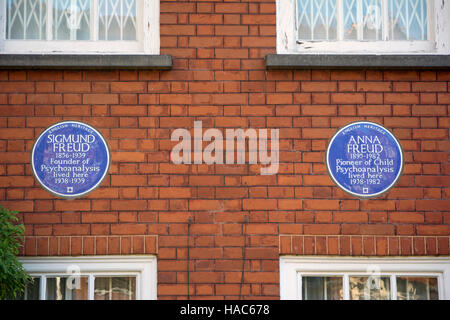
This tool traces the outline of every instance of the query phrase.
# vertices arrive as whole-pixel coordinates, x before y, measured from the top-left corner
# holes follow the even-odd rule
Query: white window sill
[[[266,68],[269,69],[354,69],[360,68],[379,69],[450,69],[450,55],[432,54],[270,54],[265,56]]]
[[[119,54],[0,54],[0,69],[148,69],[167,70],[171,69],[173,65],[172,60],[172,56],[168,55],[131,54],[124,54]]]

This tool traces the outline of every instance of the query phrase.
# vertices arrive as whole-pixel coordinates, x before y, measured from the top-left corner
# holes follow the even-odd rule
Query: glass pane
[[[349,40],[382,40],[382,15],[381,0],[343,0],[343,11],[344,39]]]
[[[370,277],[349,277],[350,287],[350,300],[390,300],[390,279],[387,277],[380,277],[372,276]]]
[[[438,289],[437,278],[417,277],[397,277],[397,300],[438,300]]]
[[[47,277],[46,294],[46,300],[88,300],[88,277],[77,277],[73,276],[68,278],[66,277]]]
[[[24,292],[19,296],[16,297],[16,300],[39,300],[39,296],[40,278],[38,277],[33,277],[31,281],[26,284]]]
[[[297,12],[298,34],[298,38],[304,40],[337,40],[337,19],[336,0],[297,0]]]
[[[302,294],[303,300],[343,300],[343,282],[342,277],[302,277]]]
[[[136,277],[96,277],[95,281],[94,300],[136,300]]]
[[[136,25],[137,7],[136,0],[99,0],[99,40],[137,40],[136,31]]]
[[[6,7],[6,39],[25,39],[44,40],[46,37],[46,0],[7,0]]]
[[[390,40],[427,40],[427,0],[391,0],[388,7],[389,13],[389,34]]]
[[[91,0],[53,0],[53,40],[90,40]]]

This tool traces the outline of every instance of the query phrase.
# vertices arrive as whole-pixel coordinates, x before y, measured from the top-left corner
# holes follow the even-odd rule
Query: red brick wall
[[[0,205],[19,211],[26,226],[25,255],[158,254],[158,295],[160,299],[187,298],[188,218],[192,219],[189,243],[190,298],[238,298],[241,292],[244,297],[279,298],[279,254],[386,255],[449,255],[450,219],[449,137],[450,71],[333,70],[269,71],[265,70],[264,55],[275,52],[275,0],[257,1],[161,1],[161,52],[173,55],[174,69],[169,71],[0,70]],[[35,139],[47,126],[62,120],[79,120],[95,126],[107,139],[112,152],[112,167],[102,186],[84,198],[70,201],[58,199],[43,190],[33,178],[30,165],[30,152]],[[402,143],[406,161],[403,175],[397,186],[384,196],[371,200],[359,200],[345,194],[333,184],[326,172],[324,154],[328,141],[338,128],[350,122],[363,119],[377,122],[392,130]],[[192,128],[194,120],[203,120],[203,128],[280,128],[280,170],[276,176],[260,176],[258,165],[174,165],[169,158],[171,148],[170,133],[177,128]],[[245,270],[241,288],[242,266]]]

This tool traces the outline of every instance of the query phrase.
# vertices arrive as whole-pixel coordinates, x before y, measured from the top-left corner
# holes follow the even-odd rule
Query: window
[[[149,256],[116,257],[112,256],[97,256],[95,257],[80,257],[74,258],[68,257],[24,258],[20,259],[26,271],[32,278],[34,282],[27,284],[24,294],[20,299],[29,300],[145,300],[156,299],[156,258]]]
[[[432,0],[277,0],[277,53],[449,53],[450,35],[448,18],[450,11],[450,3]]]
[[[340,258],[330,257],[280,257],[280,280],[281,299],[318,300],[433,300],[450,299],[450,258],[358,258],[344,257]]]
[[[159,0],[17,0],[0,0],[0,30],[2,35],[0,39],[0,51],[7,53],[136,53],[159,54]]]

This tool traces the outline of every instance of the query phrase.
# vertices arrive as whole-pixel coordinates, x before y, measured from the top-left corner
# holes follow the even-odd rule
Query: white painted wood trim
[[[379,267],[380,273],[386,275],[434,276],[438,278],[438,283],[439,299],[450,300],[450,257],[400,257],[378,258],[369,257],[365,258],[359,257],[338,257],[334,256],[330,257],[316,256],[282,256],[280,259],[280,296],[282,300],[294,300],[301,296],[301,287],[298,286],[299,280],[299,275],[342,275],[344,278],[344,288],[349,274],[354,275],[370,275],[368,268],[375,266]],[[349,299],[344,290],[344,299]]]
[[[297,10],[296,9],[295,0],[277,0],[276,13],[277,35],[277,39],[276,43],[277,47],[277,53],[281,54],[286,53],[290,53],[296,50],[296,14]]]
[[[151,54],[160,54],[160,0],[146,0],[144,3],[142,24],[143,30],[142,34],[144,38],[143,43],[143,49],[144,53]]]
[[[6,1],[1,1],[0,4],[0,52],[4,51],[4,45],[6,37]]]
[[[69,266],[74,265],[78,266],[80,270],[80,275],[87,275],[93,280],[91,276],[100,275],[136,275],[136,299],[141,300],[157,300],[157,261],[156,256],[146,255],[144,256],[91,256],[69,257],[23,257],[19,258],[26,272],[33,275],[41,276],[41,282],[45,280],[45,276],[66,274]],[[89,284],[91,290],[94,284]],[[93,294],[88,296],[93,299]]]
[[[81,41],[60,40],[50,41],[28,40],[6,40],[4,47],[4,53],[74,53],[142,53],[141,46],[138,41]]]
[[[46,38],[48,41],[53,40],[53,0],[47,0],[46,13]]]
[[[443,54],[450,54],[450,0],[434,0],[435,4],[434,9],[436,13],[435,16],[435,30],[436,52]]]
[[[434,51],[434,47],[433,42],[429,41],[305,41],[297,46],[298,53],[310,54],[315,53],[362,53],[366,54],[371,53],[384,53],[388,54],[397,53],[418,53],[425,54]]]
[[[99,16],[99,11],[98,0],[94,0],[92,3],[91,10],[90,23],[91,33],[91,37],[92,41],[97,41],[98,39],[99,23],[99,19],[94,18]]]

